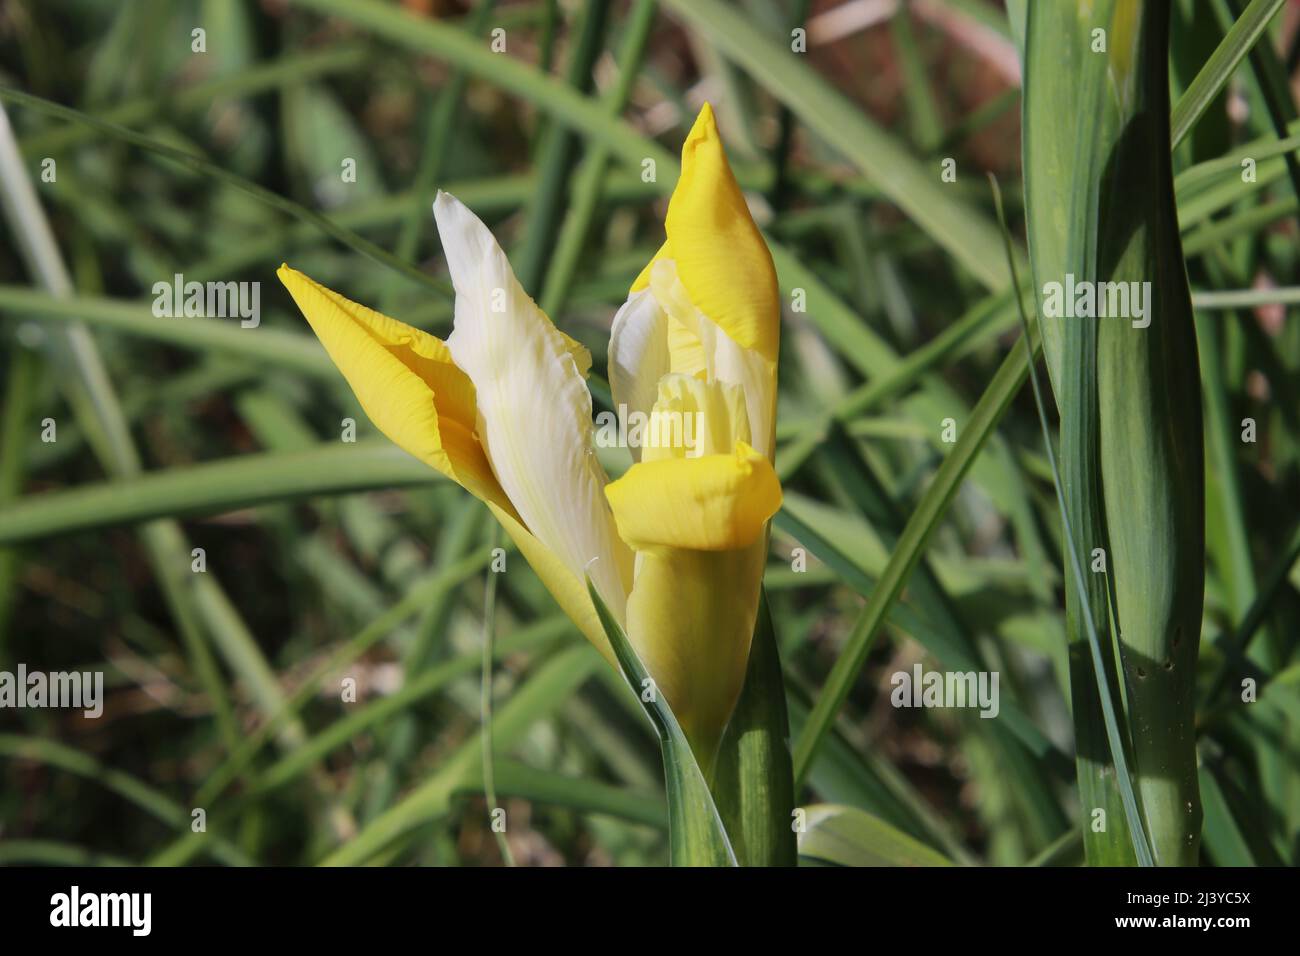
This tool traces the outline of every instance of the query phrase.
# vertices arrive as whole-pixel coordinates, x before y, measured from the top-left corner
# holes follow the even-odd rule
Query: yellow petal
[[[669,243],[665,241],[634,281],[630,289],[632,293],[648,288],[651,273],[655,265],[660,259],[672,259]]]
[[[474,431],[476,419],[475,390],[469,378],[454,364],[448,347],[433,336],[346,299],[285,265],[277,272],[374,423],[388,437],[405,450],[454,479],[484,501],[562,609],[613,665],[618,666],[582,581],[525,527],[494,475]],[[586,350],[569,339],[561,345],[579,364]]]
[[[677,413],[697,415],[700,457],[691,457],[679,447],[646,450],[643,460],[606,489],[622,536],[637,552],[636,576],[627,608],[627,633],[632,643],[681,724],[704,771],[708,775],[722,735],[743,686],[767,547],[765,525],[782,501],[779,483],[769,461],[739,439],[730,453],[714,453],[727,439],[747,433],[746,413],[739,387],[674,374],[664,377],[652,420]]]
[[[475,388],[468,377],[456,365],[447,346],[435,337],[348,299],[283,264],[277,273],[330,356],[351,387],[366,414],[382,433],[409,453],[461,484],[480,498],[510,508],[476,434]]]
[[[750,434],[743,390],[738,386],[715,381],[711,383],[688,375],[670,374],[660,379],[657,398],[646,429],[642,461],[648,462],[671,458],[695,458],[714,455],[728,455],[738,442],[749,445]]]
[[[649,291],[669,316],[668,337],[671,370],[675,373],[702,376],[708,381],[718,381],[739,386],[744,390],[754,447],[771,459],[774,453],[776,385],[776,366],[758,351],[741,346],[726,331],[696,307],[679,274],[676,261],[671,259],[658,259],[651,270]]]
[[[719,454],[693,458],[671,458],[635,464],[618,480],[609,484],[604,491],[611,504],[621,539],[638,552],[664,547],[708,551],[736,550],[748,546],[761,536],[767,521],[780,507],[782,498],[779,480],[767,458],[742,442],[737,442],[734,454]]]
[[[707,777],[723,733],[743,687],[767,546],[765,535],[760,535],[750,546],[737,551],[702,551],[659,549],[638,555],[637,577],[627,608],[629,639],[679,721]],[[686,460],[679,463],[689,465],[699,462]]]
[[[564,346],[573,359],[579,374],[584,380],[588,378],[593,361],[590,351],[579,342],[573,339],[561,330],[555,330]]]
[[[727,163],[710,106],[705,104],[684,145],[682,171],[670,202],[666,223],[667,239],[630,287],[633,297],[648,290],[668,317],[667,332],[670,371],[738,384],[745,389],[753,442],[760,452],[773,458],[775,439],[776,364],[779,342],[780,308],[779,290],[771,256]]]
[[[757,351],[771,363],[777,361],[780,313],[779,289],[773,261],[728,164],[709,104],[704,105],[683,147],[681,176],[671,198],[665,224],[669,252],[694,305],[741,347]]]
[[[562,610],[617,670],[618,663],[591,601],[584,580],[574,575],[562,561],[523,526],[513,514],[489,502],[489,508]]]
[[[603,490],[608,479],[593,450],[592,404],[571,340],[560,333],[519,284],[504,253],[488,229],[468,208],[446,193],[439,193],[433,209],[456,294],[454,328],[446,346],[476,388],[479,434],[496,477],[525,527],[580,580],[588,572],[612,611],[621,622],[632,576],[632,555],[618,537]]]

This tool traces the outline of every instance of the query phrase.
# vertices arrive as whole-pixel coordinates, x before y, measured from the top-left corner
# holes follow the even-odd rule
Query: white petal
[[[609,381],[616,409],[622,415],[649,415],[657,399],[659,381],[670,369],[668,342],[668,319],[650,290],[644,289],[631,294],[613,319],[608,358]],[[630,449],[634,462],[641,459],[641,447],[635,446]]]
[[[706,354],[710,355],[710,375],[722,383],[740,386],[744,393],[752,439],[751,446],[761,454],[770,458],[773,452],[774,404],[773,384],[771,367],[759,352],[739,346],[720,326],[701,315],[700,324]]]
[[[775,390],[774,369],[761,353],[738,344],[716,323],[694,306],[678,275],[675,262],[670,259],[659,259],[651,271],[649,289],[679,328],[685,339],[696,338],[700,344],[699,353],[707,381],[739,386],[744,392],[753,447],[760,453],[770,458],[774,447]],[[691,360],[691,367],[672,369],[692,373],[695,360]]]
[[[621,621],[631,580],[632,555],[619,538],[603,491],[607,478],[592,449],[591,398],[575,358],[572,341],[560,333],[520,286],[503,251],[483,223],[454,197],[440,192],[433,208],[456,294],[454,329],[446,342],[456,363],[473,381],[477,395],[479,434],[498,480],[530,531],[580,578],[589,573],[606,602]]]

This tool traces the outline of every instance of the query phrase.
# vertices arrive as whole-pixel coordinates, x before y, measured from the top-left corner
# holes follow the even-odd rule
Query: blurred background
[[[1020,63],[1013,15],[985,0],[672,0],[668,2],[371,0],[5,0],[0,3],[0,84],[65,107],[4,103],[39,205],[11,214],[0,239],[0,667],[104,672],[104,716],[57,710],[0,710],[0,862],[501,864],[478,768],[485,585],[495,534],[486,508],[391,448],[371,427],[273,274],[283,260],[357,301],[445,337],[452,309],[429,206],[435,189],[452,191],[494,229],[523,283],[562,329],[592,349],[595,407],[610,405],[603,376],[611,316],[658,245],[681,142],[702,103],[713,103],[733,167],[772,246],[785,295],[777,462],[787,490],[766,576],[797,733],[916,503],[949,449],[944,422],[963,428],[1019,333],[986,173],[1001,180],[1013,232],[1020,228]],[[956,863],[1078,862],[1057,504],[1031,395],[1023,388],[984,447],[861,672],[800,800],[844,804]],[[1300,704],[1297,700],[1300,325],[1283,305],[1203,313],[1218,347],[1210,359],[1224,422],[1254,417],[1261,439],[1209,452],[1212,509],[1200,705],[1206,863],[1292,863],[1300,849]],[[517,554],[495,603],[496,781],[512,857],[526,865],[662,864],[667,858],[657,744],[634,700],[575,632]],[[1266,288],[1296,284],[1296,198],[1281,156],[1248,194],[1190,190],[1180,211],[1193,288]],[[941,656],[1000,672],[1003,716],[891,707],[889,675]],[[1245,62],[1176,156],[1180,170],[1270,132],[1268,90]],[[1235,549],[1269,598],[1259,611],[1262,699],[1249,709],[1215,680],[1242,612],[1222,549]],[[155,283],[259,282],[260,323],[155,315]],[[1173,87],[1183,89],[1223,36],[1227,3],[1175,3]],[[1266,39],[1270,61],[1292,79],[1300,8],[1288,3]],[[601,451],[612,474],[626,467],[625,451]],[[6,169],[7,201],[22,191]]]

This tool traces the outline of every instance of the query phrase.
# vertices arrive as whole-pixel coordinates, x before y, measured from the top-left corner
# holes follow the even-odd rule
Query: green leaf
[[[566,808],[587,814],[599,814],[663,830],[669,825],[662,798],[653,790],[642,792],[599,782],[588,777],[572,777],[526,765],[514,760],[497,761],[495,772],[496,790],[500,795],[525,799],[537,804]],[[474,788],[466,788],[466,793],[475,793]]]
[[[899,866],[905,867],[952,866],[952,862],[941,854],[867,812],[848,806],[821,804],[804,808],[806,830],[799,837],[799,856],[801,861],[814,864],[859,867]]]
[[[10,839],[0,843],[0,866],[59,866],[82,867],[113,867],[138,865],[131,861],[113,855],[105,854],[76,845],[53,840]]]
[[[6,99],[42,113],[89,126],[101,133],[148,151],[216,181],[232,186],[270,207],[311,225],[361,254],[446,297],[452,294],[449,283],[430,276],[376,244],[321,214],[273,192],[198,155],[155,140],[133,130],[107,122],[68,107],[13,89],[0,87],[0,99]]]
[[[321,866],[353,866],[363,864],[403,840],[409,840],[417,827],[445,816],[454,795],[481,780],[481,740],[476,732],[438,765],[437,770],[394,805],[368,823],[346,843],[321,861]],[[588,643],[560,650],[539,667],[494,716],[493,737],[496,748],[503,751],[514,743],[540,719],[562,704],[604,661]]]
[[[1263,34],[1269,22],[1284,4],[1284,0],[1252,0],[1248,8],[1237,20],[1173,109],[1170,123],[1172,145],[1177,146],[1227,82],[1244,56]]]
[[[738,862],[706,780],[683,732],[666,700],[657,692],[649,694],[649,701],[641,689],[653,686],[653,682],[618,622],[614,618],[589,577],[588,590],[600,620],[627,682],[642,704],[659,737],[663,759],[669,812],[670,861],[673,866],[737,866]]]
[[[116,104],[96,114],[99,118],[117,124],[128,125],[146,123],[163,112],[172,117],[210,110],[215,103],[230,102],[287,84],[354,69],[364,63],[366,52],[357,45],[340,45],[282,56],[275,60],[222,75],[178,89],[165,89],[150,95]],[[48,156],[96,138],[96,131],[87,125],[63,125],[41,129],[23,137],[20,145],[24,155],[30,158]]]
[[[1028,368],[1029,346],[1020,339],[999,368],[952,447],[908,519],[884,568],[816,701],[794,751],[796,787],[805,780],[818,749],[861,670],[881,626],[889,614],[978,453],[990,436],[1024,381]]]
[[[795,806],[786,697],[777,641],[765,590],[761,595],[743,690],[724,734],[715,764],[712,792],[741,866],[795,866],[797,851],[791,816]]]
[[[39,762],[49,767],[80,776],[105,788],[177,832],[188,830],[192,822],[189,810],[146,782],[119,769],[105,765],[91,755],[51,740],[0,733],[0,757]],[[228,865],[252,865],[254,861],[236,846],[214,834],[212,839],[214,859]]]
[[[324,443],[307,451],[248,454],[190,467],[165,470],[18,499],[0,510],[0,544],[4,544],[125,523],[136,523],[162,516],[213,514],[276,501],[288,501],[310,496],[433,484],[444,480],[437,473],[382,438],[349,444]]]
[[[1107,577],[1079,572],[1085,557],[1098,547],[1109,556],[1101,476],[1097,373],[1097,325],[1094,321],[1040,317],[1038,325],[1061,419],[1060,465],[1058,474],[1044,411],[1040,417],[1064,527],[1067,629],[1071,699],[1081,817],[1075,824],[1082,830],[1088,859],[1095,865],[1130,865],[1142,858],[1147,841],[1138,837],[1142,824],[1125,760],[1130,737],[1118,699]],[[1028,237],[1035,289],[1072,275],[1091,282],[1097,278],[1097,205],[1103,167],[1119,133],[1114,110],[1107,109],[1112,55],[1117,62],[1131,47],[1131,26],[1117,14],[1114,0],[1091,10],[1069,4],[1029,5],[1026,34],[1023,159]],[[1109,52],[1094,51],[1096,30],[1103,31]],[[1081,116],[1079,123],[1061,124],[1055,119],[1064,114]],[[1105,814],[1102,828],[1091,825],[1097,812]],[[1036,377],[1033,381],[1036,402],[1041,399]],[[1078,184],[1062,190],[1062,181]]]
[[[1204,765],[1200,769],[1200,785],[1205,811],[1205,845],[1217,865],[1228,867],[1248,867],[1258,865],[1248,843],[1236,821],[1211,767]]]
[[[428,667],[395,692],[355,708],[308,739],[304,744],[259,773],[249,790],[260,795],[298,778],[336,749],[414,707],[482,665],[481,654],[468,653]],[[455,593],[468,576],[463,569],[480,570],[485,562],[476,555],[436,574],[416,586],[399,602],[346,643],[309,677],[285,705],[289,712],[300,711],[319,688],[326,674],[336,674],[385,636],[389,636],[400,620],[427,605],[440,593]],[[539,649],[571,638],[574,629],[568,619],[558,614],[512,633],[494,646],[494,658]],[[267,735],[268,723],[247,738],[246,742],[208,778],[198,796],[214,801],[228,783],[252,760]]]
[[[639,135],[628,123],[609,115],[598,101],[582,95],[564,82],[516,58],[493,53],[486,41],[448,23],[416,15],[394,5],[366,0],[297,0],[295,6],[344,19],[388,41],[418,54],[435,57],[537,105],[560,124],[608,147],[612,152],[637,168],[645,158],[655,159],[660,168],[676,168],[676,160],[663,147]]]
[[[938,161],[929,169],[868,117],[788,47],[766,35],[743,9],[714,0],[666,0],[666,4],[681,21],[703,34],[799,116],[802,123],[860,168],[881,190],[986,287],[997,291],[1007,286],[1006,274],[996,254],[998,232],[984,216],[958,199],[939,179]]]
[[[1205,463],[1202,394],[1193,310],[1179,235],[1170,155],[1168,65],[1169,10],[1166,4],[1142,4],[1131,56],[1134,66],[1128,86],[1111,105],[1120,132],[1107,154],[1098,186],[1096,279],[1124,283],[1149,282],[1157,297],[1156,317],[1147,329],[1122,321],[1098,321],[1096,379],[1109,567],[1135,773],[1154,860],[1159,865],[1197,865],[1202,816],[1197,772],[1195,698],[1205,579]]]
[[[324,83],[305,83],[288,87],[285,91],[285,137],[294,171],[299,171],[304,190],[322,207],[333,208],[343,205],[346,200],[362,200],[383,194],[382,169],[369,140],[353,120],[351,115]],[[354,162],[354,176],[346,181],[343,176],[342,156]]]
[[[82,324],[115,333],[143,337],[207,354],[220,354],[285,369],[301,375],[337,383],[339,374],[321,345],[312,336],[268,327],[242,328],[239,323],[217,318],[191,317],[182,322],[154,315],[147,301],[133,301],[84,296],[58,296],[15,285],[0,285],[0,313],[17,318],[38,317],[66,323]]]
[[[231,701],[211,651],[214,645],[253,691],[260,707],[274,709],[281,696],[266,659],[214,574],[195,576],[184,570],[192,552],[183,530],[176,522],[160,521],[142,528],[141,537],[187,651],[189,663],[211,701],[217,725],[225,743],[232,746],[238,736]],[[81,322],[47,330],[46,347],[70,406],[105,472],[129,480],[142,470],[142,461],[131,436],[130,427],[93,336]],[[29,271],[53,297],[69,297],[74,285],[53,232],[19,154],[7,113],[0,107],[0,205]],[[299,724],[286,726],[284,739],[291,742],[302,734]]]

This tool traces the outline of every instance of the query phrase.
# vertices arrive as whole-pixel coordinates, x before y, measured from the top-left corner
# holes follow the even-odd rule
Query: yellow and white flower
[[[593,450],[592,401],[584,380],[592,366],[589,351],[557,329],[520,286],[502,250],[484,224],[452,196],[440,192],[433,209],[456,294],[453,331],[446,342],[346,299],[285,265],[278,274],[373,422],[389,439],[484,500],[566,613],[612,663],[614,658],[583,581],[589,575],[672,708],[707,774],[743,684],[767,545],[766,524],[782,503],[779,482],[772,467],[780,303],[772,260],[726,161],[710,108],[706,104],[684,144],[682,174],[668,206],[665,243],[636,281],[613,323],[609,352],[609,380],[615,403],[650,418],[692,415],[699,426],[692,448],[660,444],[632,450],[635,463],[619,480],[610,483]]]

